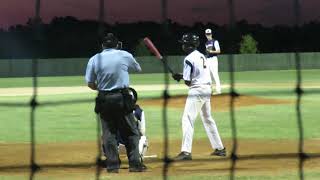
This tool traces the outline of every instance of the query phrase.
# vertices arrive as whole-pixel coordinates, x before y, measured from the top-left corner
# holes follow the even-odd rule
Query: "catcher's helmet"
[[[129,88],[129,94],[131,95],[134,102],[135,103],[136,103],[138,99],[138,95],[135,89],[134,89],[130,87]]]
[[[102,45],[106,48],[117,48],[119,42],[117,37],[112,33],[108,33],[104,38],[103,36]]]

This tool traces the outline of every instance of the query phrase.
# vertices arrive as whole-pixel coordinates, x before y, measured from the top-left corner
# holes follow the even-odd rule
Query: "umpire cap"
[[[119,42],[117,37],[112,33],[108,33],[104,38],[103,36],[102,45],[106,48],[116,48],[118,44],[118,42]]]

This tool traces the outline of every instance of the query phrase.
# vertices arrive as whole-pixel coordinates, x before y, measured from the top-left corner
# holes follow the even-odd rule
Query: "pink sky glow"
[[[200,22],[205,23],[210,22],[218,24],[227,24],[229,17],[227,0],[167,0],[168,4],[168,17],[174,21],[186,25],[190,25],[196,22]],[[264,25],[285,24],[292,24],[294,21],[293,4],[294,0],[234,0],[235,4],[235,14],[238,20],[245,19],[250,23],[259,23]],[[105,20],[110,23],[121,22],[152,21],[161,22],[161,0],[105,0]],[[48,23],[54,17],[73,16],[79,19],[97,19],[98,13],[98,9],[99,0],[41,0],[41,16],[44,22]],[[34,17],[35,0],[1,0],[0,5],[0,27],[5,28],[17,24],[25,24],[29,17]],[[301,22],[308,22],[312,20],[316,20],[320,21],[320,13],[319,9],[320,5],[320,0],[305,0],[301,1]]]

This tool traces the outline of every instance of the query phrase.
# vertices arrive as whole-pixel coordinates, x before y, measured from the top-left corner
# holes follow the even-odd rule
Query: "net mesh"
[[[237,125],[235,109],[235,99],[240,96],[235,87],[234,60],[234,56],[230,54],[228,57],[230,77],[230,87],[228,95],[231,97],[229,102],[230,112],[230,118],[232,133],[232,143],[231,154],[229,158],[219,159],[215,159],[215,162],[224,161],[231,161],[229,171],[230,169],[230,179],[235,179],[236,167],[237,162],[242,160],[259,159],[271,159],[294,158],[299,158],[299,164],[298,169],[299,175],[299,179],[304,180],[304,164],[307,159],[314,158],[319,158],[320,154],[314,153],[308,153],[304,152],[304,135],[303,122],[301,110],[301,101],[302,97],[305,93],[301,86],[302,82],[301,62],[298,50],[295,53],[296,87],[294,90],[296,94],[296,103],[295,107],[299,141],[297,148],[299,153],[258,154],[246,155],[238,155],[237,151],[238,149]],[[30,150],[30,163],[29,167],[30,171],[30,180],[35,179],[35,175],[41,168],[70,167],[90,167],[95,165],[96,167],[95,179],[100,179],[102,167],[101,166],[101,149],[100,133],[101,129],[99,119],[97,115],[97,144],[98,150],[95,164],[88,163],[78,164],[59,164],[53,165],[47,164],[38,165],[35,158],[37,153],[36,148],[36,130],[35,132],[36,120],[35,115],[36,111],[39,106],[55,106],[63,104],[73,104],[87,102],[91,102],[93,99],[81,99],[69,101],[49,102],[44,101],[39,103],[37,98],[38,88],[38,57],[36,53],[32,61],[33,83],[33,94],[29,104],[27,105],[23,103],[0,103],[0,106],[13,107],[30,106]],[[169,81],[170,75],[166,68],[164,68],[165,72],[164,76],[165,88],[163,92],[163,131],[164,152],[162,160],[160,159],[163,163],[163,172],[162,170],[163,179],[168,179],[168,172],[170,167],[175,161],[169,157],[168,107],[168,102],[172,96],[169,93]],[[34,32],[34,42],[40,45],[42,35],[39,29],[39,23],[41,23],[40,10],[40,0],[35,0],[35,15],[33,20]],[[105,17],[104,6],[104,0],[99,0],[99,4],[98,21],[100,22],[100,26],[98,34],[102,37],[104,30],[104,21]],[[229,18],[229,31],[232,32],[235,28],[234,0],[228,0]],[[167,0],[162,0],[161,6],[163,30],[169,34],[169,31],[167,25]],[[295,23],[298,27],[300,23],[300,0],[293,0]],[[10,166],[6,167],[1,167],[2,170],[13,168],[24,168],[24,166]],[[212,160],[197,159],[193,159],[193,161],[199,161],[203,162]],[[316,91],[308,91],[310,94],[318,92]],[[286,92],[276,91],[275,93],[288,93]],[[166,56],[164,56],[164,62],[166,62]],[[163,67],[167,67],[165,63]],[[263,94],[264,92],[259,92]]]

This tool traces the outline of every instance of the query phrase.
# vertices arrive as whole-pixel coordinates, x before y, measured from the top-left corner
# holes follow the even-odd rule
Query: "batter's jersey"
[[[220,51],[220,46],[218,41],[216,40],[208,40],[205,45],[206,47],[206,49],[215,50]],[[210,57],[208,58],[213,57],[218,55],[214,53],[207,53],[207,57]]]
[[[186,56],[184,60],[183,79],[186,81],[191,81],[191,83],[190,87],[192,87],[204,85],[211,85],[212,83],[211,77],[210,75],[210,71],[206,61],[207,61],[206,57],[201,53],[197,50],[194,50],[194,51],[187,56]]]
[[[90,59],[87,66],[85,78],[87,83],[97,83],[97,89],[101,91],[110,91],[116,89],[126,88],[129,87],[129,75],[128,70],[138,71],[142,71],[140,66],[132,55],[126,51],[114,49],[106,49],[97,54]]]

